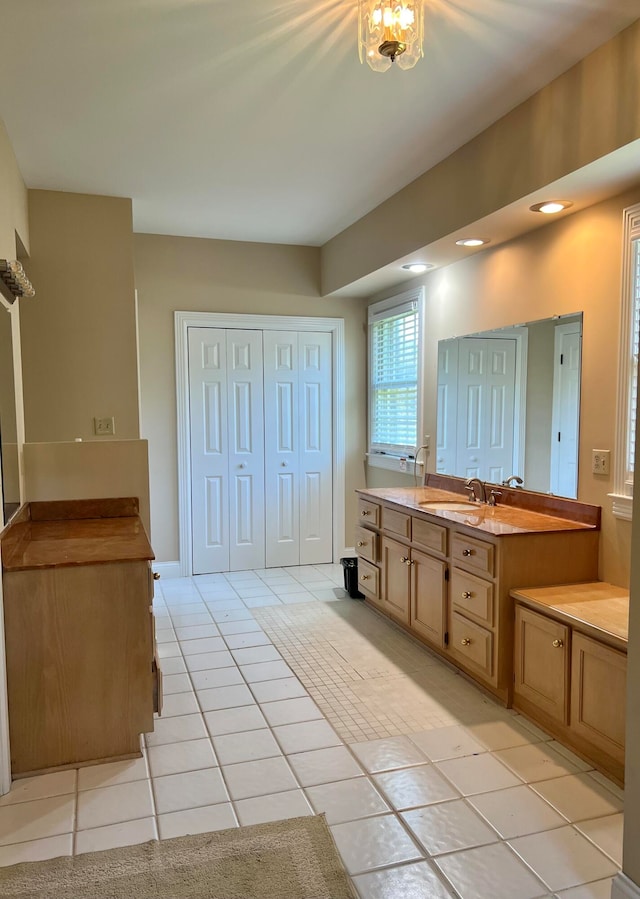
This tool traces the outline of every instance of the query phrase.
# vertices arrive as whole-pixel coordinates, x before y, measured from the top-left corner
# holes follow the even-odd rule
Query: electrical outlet
[[[94,418],[94,434],[98,436],[111,436],[115,434],[114,416],[110,416],[112,417]]]
[[[594,449],[592,452],[592,473],[600,475],[608,475],[610,471],[610,450],[602,450]]]
[[[401,457],[399,460],[399,465],[400,471],[406,472],[407,470],[407,461],[406,457]]]

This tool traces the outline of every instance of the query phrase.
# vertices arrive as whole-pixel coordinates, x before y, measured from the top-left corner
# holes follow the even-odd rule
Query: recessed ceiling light
[[[467,247],[478,247],[489,243],[489,239],[473,238],[464,238],[456,241],[456,245]]]
[[[571,206],[572,203],[564,201],[546,201],[532,205],[530,208],[531,211],[544,213],[545,214],[556,214]]]
[[[418,263],[411,263],[407,264],[403,264],[402,267],[405,270],[415,274],[419,274],[424,272],[429,269],[433,268],[435,266],[432,264]]]

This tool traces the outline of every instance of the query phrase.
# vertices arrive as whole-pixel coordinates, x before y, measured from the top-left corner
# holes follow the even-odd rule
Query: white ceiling
[[[425,56],[413,70],[376,73],[359,63],[356,42],[356,0],[20,0],[2,0],[2,43],[0,53],[0,110],[28,187],[133,197],[135,231],[241,240],[320,245],[422,173],[638,17],[638,0],[427,0]]]

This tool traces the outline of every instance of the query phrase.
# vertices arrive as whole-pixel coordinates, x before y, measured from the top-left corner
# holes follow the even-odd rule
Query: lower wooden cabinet
[[[569,627],[517,604],[515,631],[515,666],[514,695],[531,703],[552,718],[563,723],[568,722],[569,693],[568,689],[570,656]]]
[[[515,676],[514,707],[523,712],[559,739],[593,762],[595,766],[622,784],[624,776],[626,689],[627,658],[625,653],[611,647],[548,615],[517,603],[514,655]]]
[[[574,633],[572,641],[571,690],[571,705],[570,724],[575,733],[624,765],[627,655],[579,633]]]
[[[382,605],[387,612],[404,624],[409,624],[410,614],[411,569],[409,547],[384,536],[381,541],[381,566],[383,582],[382,599]]]
[[[410,624],[413,630],[431,643],[439,647],[444,647],[446,627],[446,578],[447,566],[445,562],[420,551],[411,549],[411,583]]]

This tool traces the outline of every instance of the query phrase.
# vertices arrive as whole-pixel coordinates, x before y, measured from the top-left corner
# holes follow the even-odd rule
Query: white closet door
[[[298,336],[299,346],[299,417],[300,513],[300,564],[318,564],[332,560],[332,372],[332,341],[330,333],[312,332],[300,332]]]
[[[457,427],[457,452],[456,473],[466,478],[475,477],[497,483],[510,474],[513,467],[513,428],[515,404],[515,371],[516,341],[509,339],[486,339],[469,338],[460,341],[459,358]]]
[[[300,478],[298,462],[299,441],[297,424],[299,379],[298,336],[296,332],[264,331],[264,345],[265,431],[265,501],[268,526],[266,538],[266,567],[299,565],[300,493]]]
[[[228,448],[229,480],[229,571],[265,568],[264,440],[262,331],[227,330],[227,384],[229,433]]]
[[[193,570],[195,574],[229,570],[229,548],[228,529],[229,513],[228,492],[227,364],[226,333],[224,329],[202,328],[190,328],[188,333],[189,351],[189,373],[192,525],[193,547]]]

